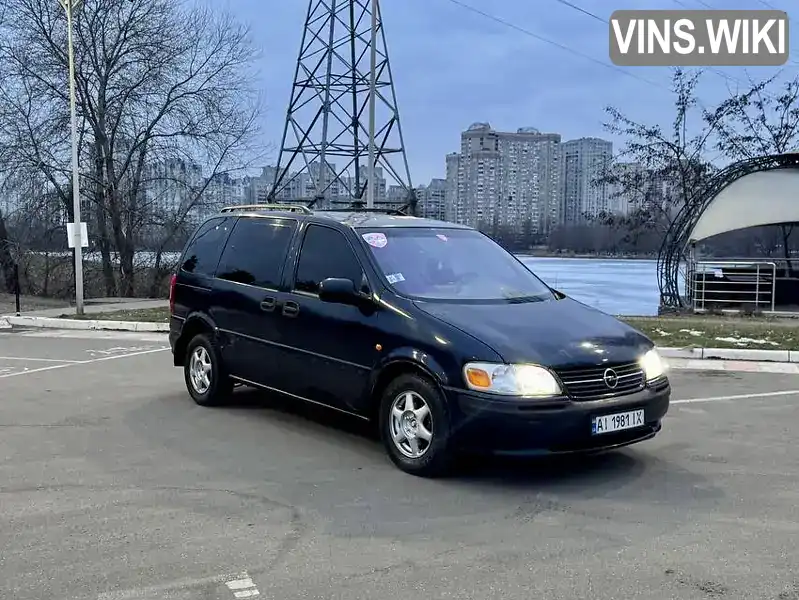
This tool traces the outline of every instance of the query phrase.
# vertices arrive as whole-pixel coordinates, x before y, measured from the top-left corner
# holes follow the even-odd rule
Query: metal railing
[[[711,309],[739,309],[756,312],[765,310],[774,312],[775,308],[777,277],[777,265],[776,261],[750,260],[698,260],[688,265],[686,287],[687,294],[695,311],[705,311]]]

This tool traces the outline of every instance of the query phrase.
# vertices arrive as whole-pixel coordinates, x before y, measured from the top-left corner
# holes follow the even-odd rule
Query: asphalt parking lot
[[[799,420],[799,377],[787,375],[673,371],[674,402],[661,436],[638,446],[589,459],[549,461],[484,460],[463,466],[450,479],[417,479],[393,469],[378,443],[360,426],[324,412],[241,389],[230,407],[206,410],[193,404],[184,389],[181,371],[171,366],[165,338],[158,334],[0,332],[0,597],[18,599],[197,600],[325,598],[370,599],[389,597],[489,599],[745,598],[799,600],[799,455],[796,451],[796,424]]]

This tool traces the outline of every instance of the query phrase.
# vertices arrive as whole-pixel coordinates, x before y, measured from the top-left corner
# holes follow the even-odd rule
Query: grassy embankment
[[[687,317],[622,317],[622,320],[643,332],[660,346],[679,347],[692,347],[780,349],[791,349],[799,350],[799,319],[775,319],[748,317],[685,316]],[[100,314],[90,314],[83,317],[89,319],[159,322],[168,322],[168,308],[126,310]]]

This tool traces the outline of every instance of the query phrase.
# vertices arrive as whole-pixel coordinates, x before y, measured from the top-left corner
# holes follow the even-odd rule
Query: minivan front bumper
[[[650,384],[639,392],[622,396],[586,401],[575,401],[565,397],[548,400],[536,400],[498,397],[494,395],[451,388],[445,390],[452,418],[453,440],[459,446],[467,450],[500,454],[538,455],[601,451],[629,445],[652,438],[661,430],[661,421],[668,411],[671,391],[668,380],[664,377]],[[644,409],[644,425],[635,428],[597,435],[592,433],[592,417],[638,410]]]

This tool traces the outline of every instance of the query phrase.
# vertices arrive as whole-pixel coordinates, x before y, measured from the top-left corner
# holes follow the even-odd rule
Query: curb
[[[724,360],[773,362],[790,363],[799,363],[799,350],[762,350],[725,348],[683,348],[659,347],[658,350],[664,358],[692,359],[697,360]]]
[[[667,360],[668,368],[674,370],[727,372],[740,373],[766,373],[788,375],[799,375],[799,364],[795,363],[746,360],[723,360],[672,358]]]
[[[169,323],[136,322],[126,321],[65,319],[59,318],[28,316],[2,316],[0,320],[0,329],[14,327],[50,328],[55,329],[124,331],[133,332],[169,332]]]

